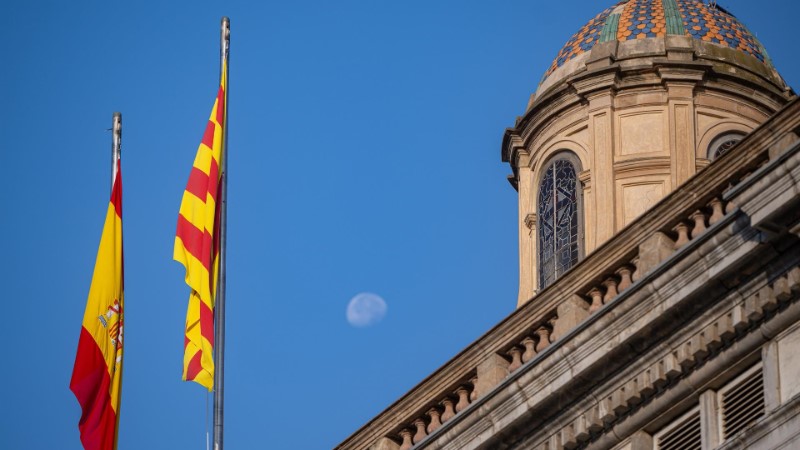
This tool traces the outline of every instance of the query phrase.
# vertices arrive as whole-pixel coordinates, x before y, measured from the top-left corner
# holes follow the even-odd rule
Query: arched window
[[[744,137],[744,133],[738,132],[728,132],[716,137],[709,145],[708,154],[708,159],[714,160],[726,152],[738,143]]]
[[[548,163],[542,173],[538,188],[538,207],[537,216],[539,289],[543,289],[576,264],[582,252],[581,244],[582,236],[582,214],[580,210],[580,193],[578,187],[578,160],[572,155],[564,153],[559,155]]]

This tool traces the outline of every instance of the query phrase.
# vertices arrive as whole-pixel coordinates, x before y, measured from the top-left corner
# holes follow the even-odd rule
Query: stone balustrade
[[[407,450],[411,449],[464,410],[477,399],[480,390],[486,391],[492,388],[504,378],[532,360],[558,338],[556,332],[560,329],[567,331],[587,316],[585,302],[576,296],[572,302],[565,302],[560,309],[565,320],[560,320],[557,311],[552,311],[546,314],[534,325],[502,350],[497,352],[468,376],[469,381],[464,382],[442,395],[421,413],[415,415],[403,422],[399,429],[385,436],[372,448],[384,450]],[[630,278],[629,270],[626,278]],[[582,315],[576,311],[584,311]]]
[[[766,123],[740,143],[734,151],[727,153],[654,206],[651,211],[639,218],[512,314],[336,448],[340,450],[407,450],[441,432],[514,373],[541,360],[585,320],[636,287],[652,271],[712,230],[727,223],[738,207],[724,197],[726,192],[790,145],[798,145],[797,124],[790,120],[774,119]],[[720,347],[735,333],[754,324],[771,311],[800,293],[800,269],[796,268],[777,279],[762,292],[746,299],[682,345],[666,353],[658,363],[625,382],[575,419],[569,426],[553,435],[551,445],[572,448],[649,398],[663,385],[697,364]],[[793,102],[790,107],[800,111],[800,102]],[[797,117],[796,113],[777,117]]]
[[[490,367],[500,370],[501,377],[488,375],[492,387],[505,377],[515,372],[558,339],[560,333],[566,332],[624,292],[645,274],[681,248],[695,239],[735,209],[718,195],[711,198],[705,206],[680,216],[669,228],[673,236],[658,231],[639,246],[632,258],[619,264],[609,266],[604,276],[583,295],[574,294],[558,306],[557,310],[544,313],[537,323],[499,352]],[[550,443],[557,442],[567,448],[573,448],[650,397],[659,389],[683,373],[684,369],[695,365],[711,352],[718,348],[749,320],[759,320],[762,309],[778,307],[774,300],[788,300],[793,290],[800,290],[800,269],[796,269],[787,276],[776,281],[776,296],[764,295],[710,325],[704,333],[694,337],[677,350],[668,354],[657,364],[627,382],[576,419],[571,425],[550,438]],[[400,430],[384,438],[386,450],[409,450],[477,400],[480,380],[476,373],[470,380],[444,396],[426,411],[407,421]],[[558,310],[562,310],[562,319],[559,318]],[[478,373],[488,371],[477,369]]]
[[[428,436],[469,406],[476,399],[475,388],[476,376],[472,375],[469,382],[462,383],[433,403],[423,414],[419,414],[402,426],[400,430],[385,438],[387,442],[399,442],[399,450],[408,450]]]
[[[551,313],[545,320],[531,328],[523,337],[514,341],[512,346],[501,353],[506,354],[509,361],[507,370],[510,375],[525,364],[532,360],[538,354],[548,347],[557,337],[553,332],[558,318],[555,313]]]
[[[708,228],[718,223],[736,207],[728,207],[733,202],[725,202],[719,194],[711,198],[706,205],[694,210],[690,214],[679,215],[675,223],[665,228],[672,233],[657,232],[640,245],[637,252],[630,260],[609,268],[601,278],[603,280],[593,285],[582,295],[589,305],[589,314],[594,313],[627,289],[644,275],[685,245],[702,235]]]
[[[566,448],[573,448],[651,397],[654,393],[690,368],[701,362],[708,354],[717,350],[738,331],[763,318],[763,310],[777,309],[779,301],[786,301],[800,290],[800,268],[796,268],[774,282],[774,286],[747,300],[675,350],[665,355],[658,363],[629,380],[610,395],[605,397],[592,408],[576,418],[574,422],[551,437],[546,446],[556,442]],[[561,321],[563,330],[567,331],[590,314],[594,313],[632,286],[643,275],[719,222],[736,207],[730,202],[726,202],[718,195],[711,198],[706,205],[680,217],[669,227],[673,236],[658,231],[642,244],[631,260],[608,268],[603,279],[582,296],[573,295],[572,310],[586,309],[589,313],[579,316],[568,312],[563,315],[573,319],[564,326],[556,312],[547,313],[538,323],[499,353],[505,360],[504,375],[510,375],[533,359],[559,337],[555,332]],[[412,420],[396,434],[400,442],[399,450],[409,450],[464,409],[477,398],[478,375],[441,400],[424,414]]]

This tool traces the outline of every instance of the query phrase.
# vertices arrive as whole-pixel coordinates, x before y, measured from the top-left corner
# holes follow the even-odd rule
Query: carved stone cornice
[[[725,194],[725,198],[732,201],[749,216],[752,226],[772,237],[785,231],[793,224],[800,219],[800,204],[800,141],[795,141],[784,153],[767,163]]]
[[[579,96],[589,99],[591,94],[604,93],[610,91],[615,91],[619,82],[619,68],[613,66],[584,73],[568,81],[568,84],[573,87]]]
[[[669,65],[657,65],[656,70],[663,82],[688,82],[694,84],[701,82],[704,78],[707,72],[711,69],[711,65],[707,63],[683,63],[679,65],[675,65],[671,61]]]
[[[512,151],[515,156],[516,166],[519,170],[519,168],[529,167],[531,163],[531,154],[526,147],[519,146],[513,149]]]
[[[669,156],[657,156],[659,157],[639,158],[635,158],[619,161],[614,164],[614,172],[621,175],[630,176],[636,175],[639,173],[646,172],[649,174],[654,172],[661,173],[669,173],[671,165],[671,160]]]
[[[523,141],[516,128],[507,128],[504,133],[504,134],[501,146],[501,160],[504,162],[514,161],[515,156],[514,151],[520,148],[524,148]]]

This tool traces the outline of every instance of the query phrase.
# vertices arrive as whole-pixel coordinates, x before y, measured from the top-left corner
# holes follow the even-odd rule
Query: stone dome
[[[762,44],[733,14],[713,2],[707,3],[701,0],[625,0],[606,8],[575,33],[563,47],[545,73],[537,91],[537,96],[562,79],[580,70],[592,51],[598,44],[617,41],[621,47],[633,41],[648,40],[663,41],[669,36],[684,36],[692,38],[701,55],[742,65],[778,85],[786,87],[775,70]],[[638,46],[646,50],[655,46]]]

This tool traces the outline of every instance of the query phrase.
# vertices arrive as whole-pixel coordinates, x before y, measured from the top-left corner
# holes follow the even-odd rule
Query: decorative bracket
[[[537,219],[537,214],[535,213],[530,213],[525,216],[524,221],[525,224],[529,230],[534,231],[536,227]]]

